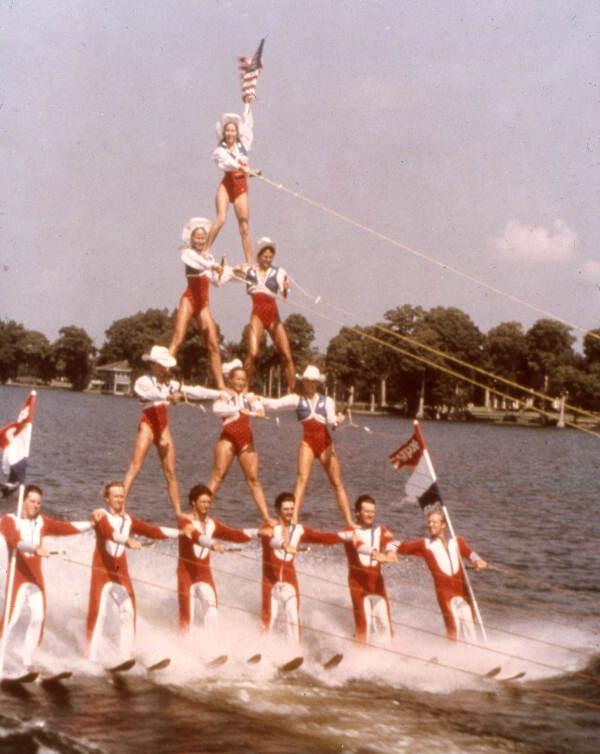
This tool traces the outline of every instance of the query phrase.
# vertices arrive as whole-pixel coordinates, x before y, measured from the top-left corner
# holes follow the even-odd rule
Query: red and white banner
[[[413,436],[388,456],[391,464],[398,470],[404,467],[410,468],[412,472],[406,483],[404,499],[410,502],[418,502],[422,509],[441,502],[441,495],[438,487],[435,472],[419,424],[415,420]]]
[[[24,483],[29,452],[36,397],[35,390],[28,397],[18,416],[17,421],[0,428],[0,450],[2,450],[2,470],[8,478],[6,483],[1,487],[3,497],[17,489],[19,485]]]

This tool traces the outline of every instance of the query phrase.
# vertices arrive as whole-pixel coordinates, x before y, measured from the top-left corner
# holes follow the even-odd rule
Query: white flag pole
[[[2,621],[2,637],[0,645],[0,678],[4,678],[4,667],[6,648],[8,637],[9,616],[12,599],[16,566],[16,546],[11,553],[7,586]],[[22,516],[22,512],[24,497],[25,483],[19,484],[18,498],[18,502],[16,515],[19,520]],[[33,423],[31,422],[31,429],[28,433],[25,458],[29,456]],[[33,396],[35,400],[36,391],[32,391],[29,397]]]
[[[458,558],[472,604],[484,641],[488,640],[487,634],[483,622],[482,618],[467,571],[459,550],[458,553]],[[423,448],[423,454],[429,471],[434,482],[437,482],[437,477],[434,470],[433,465],[426,446]],[[456,539],[456,537],[449,513],[445,505],[441,499],[440,493],[440,500],[449,530],[452,538]],[[416,420],[414,425],[419,426]]]

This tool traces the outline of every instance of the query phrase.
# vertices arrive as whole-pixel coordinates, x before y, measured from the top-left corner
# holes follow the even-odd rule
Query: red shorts
[[[279,319],[279,315],[276,300],[273,296],[262,293],[252,293],[252,314],[258,317],[265,329],[269,329],[274,322]]]
[[[158,444],[164,431],[168,426],[168,407],[165,403],[155,406],[151,406],[143,410],[140,420],[140,425],[145,424],[149,426],[152,432],[154,444]]]
[[[240,455],[241,452],[254,442],[249,418],[246,414],[241,414],[238,419],[227,423],[223,428],[220,439],[225,439],[229,441],[233,444],[236,455]]]
[[[242,171],[231,171],[225,173],[224,177],[221,183],[225,188],[230,202],[233,203],[236,198],[248,191],[247,178],[246,173]]]
[[[208,277],[204,275],[202,276],[188,276],[188,286],[181,296],[180,303],[185,299],[189,301],[192,308],[192,314],[196,316],[205,308],[209,306],[209,291],[210,281]]]
[[[330,435],[326,425],[318,420],[311,418],[302,422],[304,435],[303,436],[303,442],[307,444],[311,449],[315,457],[319,458],[321,455],[332,443]]]

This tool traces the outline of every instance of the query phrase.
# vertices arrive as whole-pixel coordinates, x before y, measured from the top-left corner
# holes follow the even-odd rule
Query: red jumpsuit
[[[244,543],[257,536],[257,529],[237,529],[229,527],[217,520],[209,517],[202,523],[198,520],[193,520],[194,532],[191,539],[181,536],[179,540],[179,556],[177,570],[179,612],[179,629],[187,633],[194,618],[194,597],[198,598],[203,606],[204,625],[214,627],[216,623],[217,613],[217,601],[216,590],[210,566],[210,548],[216,539],[231,542]]]
[[[0,532],[5,538],[9,552],[9,560],[16,547],[15,573],[11,601],[7,614],[5,605],[5,621],[8,620],[9,638],[25,607],[29,607],[29,617],[23,644],[23,665],[31,666],[33,653],[42,640],[46,611],[45,585],[42,570],[42,557],[35,554],[35,549],[42,544],[42,539],[46,536],[65,536],[77,534],[92,529],[91,522],[64,522],[40,515],[33,519],[18,518],[11,513],[0,519]]]
[[[474,626],[471,601],[460,562],[461,556],[474,561],[479,559],[478,555],[470,549],[462,537],[451,538],[447,542],[447,548],[439,538],[433,539],[426,538],[397,544],[397,553],[405,555],[414,555],[424,559],[432,575],[437,599],[444,621],[448,639],[456,640],[459,635],[469,640],[476,639]]]
[[[345,539],[344,545],[348,562],[348,580],[354,615],[356,639],[361,642],[369,641],[377,626],[389,640],[393,635],[391,613],[380,564],[370,556],[372,551],[389,552],[392,548],[393,535],[383,526],[375,526],[371,528],[345,529],[343,535]],[[355,545],[353,537],[358,537],[361,544]]]
[[[154,526],[127,514],[119,515],[107,511],[96,525],[96,546],[93,557],[92,570],[86,631],[90,659],[96,661],[100,659],[100,646],[102,642],[109,612],[109,599],[112,599],[118,610],[120,621],[120,653],[123,660],[128,659],[131,655],[135,633],[135,623],[136,611],[134,590],[129,574],[125,546],[130,535],[134,534],[153,539],[162,539],[179,537],[179,530],[170,528]]]
[[[260,533],[262,546],[262,600],[261,619],[263,631],[271,631],[281,608],[287,636],[298,642],[300,637],[299,614],[299,587],[294,562],[295,555],[284,552],[283,545],[297,547],[301,544],[335,545],[344,542],[338,533],[321,532],[299,524],[293,524],[288,527],[278,523],[273,530],[273,538]]]

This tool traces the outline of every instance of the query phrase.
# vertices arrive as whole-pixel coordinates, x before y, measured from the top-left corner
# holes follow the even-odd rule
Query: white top
[[[190,275],[191,273],[187,271],[190,268],[197,272],[198,277],[207,276],[213,284],[219,286],[230,280],[233,276],[233,268],[225,264],[221,276],[214,269],[218,264],[212,254],[199,253],[192,248],[185,248],[181,254],[181,260],[186,266],[186,274]]]
[[[251,148],[253,140],[253,118],[249,103],[245,108],[239,127],[239,141],[231,149],[225,146],[223,142],[214,150],[213,157],[219,169],[228,172],[240,170],[243,164],[247,165],[247,155]]]
[[[247,400],[247,393],[230,393],[227,399],[220,398],[213,403],[213,412],[222,419],[225,425],[240,418],[240,410],[244,408],[252,412],[260,411],[264,408],[261,399],[257,398],[251,402]]]
[[[321,423],[325,423],[334,428],[338,426],[335,402],[331,397],[323,395],[319,393],[315,394],[311,400],[294,392],[276,399],[263,397],[262,402],[266,409],[275,410],[296,410],[299,421],[305,421],[309,419],[315,419]]]
[[[137,379],[134,385],[134,391],[143,403],[156,406],[161,405],[169,405],[168,396],[179,391],[181,387],[180,383],[175,380],[171,380],[167,383],[159,383],[157,379],[151,375],[143,375]]]

